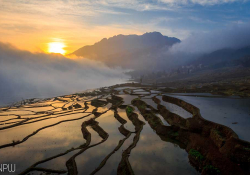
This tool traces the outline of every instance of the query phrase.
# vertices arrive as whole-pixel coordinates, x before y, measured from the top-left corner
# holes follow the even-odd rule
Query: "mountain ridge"
[[[158,32],[149,32],[142,35],[116,35],[112,37],[108,38],[104,38],[98,42],[92,45],[88,45],[80,48],[69,55],[74,55],[90,59],[101,61],[105,63],[110,66],[120,66],[124,68],[138,68],[140,62],[151,53],[151,59],[157,52],[157,51],[163,48],[168,48],[177,43],[182,42],[178,38],[165,36]],[[129,61],[136,61],[138,63],[128,64]],[[145,53],[145,50],[149,52]],[[126,63],[123,61],[126,60]]]

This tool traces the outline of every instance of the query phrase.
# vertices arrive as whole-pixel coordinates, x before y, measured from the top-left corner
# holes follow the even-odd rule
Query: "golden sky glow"
[[[53,46],[53,48],[57,48],[57,52],[68,54],[86,45],[91,45],[99,41],[103,38],[108,38],[120,34],[142,34],[147,31],[139,31],[132,28],[114,24],[105,25],[95,24],[89,24],[93,18],[99,18],[101,12],[97,12],[92,9],[86,9],[86,5],[80,8],[72,3],[75,1],[67,1],[69,2],[50,0],[52,1],[31,1],[24,3],[21,1],[16,2],[5,0],[0,0],[0,23],[0,42],[6,42],[11,44],[22,50],[27,50],[33,52],[44,52],[48,53],[55,49],[49,48],[48,43],[57,42],[53,38],[58,38],[62,40],[64,45],[68,46],[63,49],[58,49],[59,46]]]
[[[51,38],[60,38],[67,47],[63,49],[57,49],[57,52],[64,53],[62,52],[70,53],[86,45],[91,45],[99,41],[103,38],[108,38],[120,34],[126,35],[131,34],[142,34],[148,32],[158,31],[165,35],[178,38],[182,40],[188,37],[192,32],[205,32],[225,26],[229,26],[235,22],[242,23],[248,22],[250,1],[248,5],[242,4],[244,0],[239,0],[238,4],[239,6],[237,14],[243,14],[240,16],[232,18],[231,13],[224,14],[224,11],[228,10],[228,12],[235,11],[235,6],[236,0],[204,0],[200,1],[194,0],[158,0],[154,1],[130,0],[37,0],[0,0],[0,42],[7,42],[15,46],[20,49],[27,50],[34,52],[49,52],[48,43],[55,42]],[[216,8],[213,15],[208,11],[204,11],[204,6],[213,7],[214,4]],[[222,6],[224,10],[217,9],[217,6]],[[54,49],[60,46],[53,46]],[[224,25],[217,25],[222,23]]]
[[[128,13],[120,12],[105,6],[105,4],[96,4],[95,2],[85,1],[70,1],[53,0],[47,1],[39,0],[25,1],[27,0],[20,1],[0,0],[0,42],[6,42],[11,44],[22,50],[27,50],[33,52],[44,52],[48,53],[57,48],[57,52],[64,53],[65,50],[67,55],[68,54],[86,45],[91,45],[99,41],[104,38],[108,38],[120,34],[128,35],[129,34],[143,34],[143,33],[156,30],[151,22],[145,27],[143,23],[138,25],[127,23],[120,24],[115,21],[121,21],[119,17],[133,17]],[[60,38],[67,47],[63,49],[59,49],[53,45],[53,49],[48,47],[48,43],[56,42],[52,38]]]

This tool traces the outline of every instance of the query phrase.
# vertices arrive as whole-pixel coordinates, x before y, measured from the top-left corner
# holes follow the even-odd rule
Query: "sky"
[[[19,49],[26,50],[33,52],[49,52],[54,49],[48,48],[55,43],[61,43],[65,49],[65,54],[70,53],[81,47],[94,44],[103,38],[108,38],[120,34],[128,35],[129,34],[142,34],[146,32],[158,31],[165,35],[178,38],[184,40],[194,33],[208,33],[215,30],[222,30],[234,25],[243,25],[249,23],[250,17],[250,0],[0,0],[0,42],[12,44]]]

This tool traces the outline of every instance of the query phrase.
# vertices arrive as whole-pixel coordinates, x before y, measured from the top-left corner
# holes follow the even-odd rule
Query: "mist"
[[[232,26],[229,26],[231,27],[220,30],[216,30],[211,32],[205,33],[196,33],[191,35],[191,36],[184,40],[180,43],[173,46],[171,50],[173,52],[181,52],[202,53],[206,53],[225,48],[239,48],[250,45],[250,25],[249,23],[247,24],[240,24]]]
[[[98,61],[84,58],[70,59],[58,54],[33,53],[26,51],[19,50],[8,44],[0,43],[0,99],[0,104],[6,103],[28,98],[43,97],[49,97],[72,93],[88,89],[111,85],[123,82],[126,77],[123,73],[125,69],[156,71],[161,70],[170,71],[182,65],[203,55],[220,49],[227,48],[237,49],[250,45],[250,23],[245,24],[239,24],[219,30],[215,30],[211,32],[195,33],[191,35],[186,39],[170,47],[155,49],[147,49],[131,54],[119,56],[119,54],[113,57],[107,63]],[[117,65],[128,64],[124,69],[118,68],[113,68],[116,66],[110,66],[108,63],[117,63]],[[120,57],[121,61],[117,58]]]
[[[237,49],[245,47],[250,45],[250,23],[245,24],[239,24],[235,25],[219,30],[215,30],[210,32],[206,32],[194,33],[187,38],[178,43],[175,44],[171,47],[162,48],[161,50],[156,53],[149,56],[151,58],[146,58],[146,62],[153,67],[153,71],[163,70],[166,71],[170,71],[188,62],[196,59],[206,54],[222,49],[226,48]]]
[[[74,59],[70,59],[58,54],[33,53],[26,51],[19,50],[8,44],[0,43],[0,105],[17,101],[29,98],[43,98],[78,92],[83,90],[101,87],[115,84],[123,82],[126,77],[123,73],[123,70],[119,68],[110,68],[100,62],[82,58]]]

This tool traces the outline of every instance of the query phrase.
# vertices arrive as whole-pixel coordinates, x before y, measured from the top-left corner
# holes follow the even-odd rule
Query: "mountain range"
[[[101,61],[110,66],[113,67],[119,66],[123,68],[130,69],[142,69],[142,66],[152,66],[152,60],[161,49],[166,50],[175,44],[180,42],[179,38],[164,36],[158,32],[149,32],[151,33],[146,33],[142,35],[120,35],[114,36],[110,38],[105,38],[98,42],[93,45],[85,46],[68,55],[74,55],[90,59]]]
[[[246,46],[248,47],[238,48],[239,49],[228,48],[220,49],[210,53],[206,54],[202,56],[197,59],[191,61],[187,63],[187,64],[195,66],[195,67],[200,66],[207,67],[205,68],[212,69],[216,69],[224,67],[232,67],[237,66],[250,67],[249,57],[250,55],[250,46]]]
[[[151,32],[141,35],[117,35],[110,38],[105,38],[93,45],[85,46],[69,54],[100,61],[111,67],[121,67],[127,69],[133,70],[140,74],[159,70],[163,70],[167,72],[180,72],[186,74],[203,70],[210,70],[219,69],[227,67],[238,67],[236,66],[250,67],[250,45],[242,48],[225,48],[214,51],[210,53],[205,53],[198,55],[178,55],[179,53],[175,55],[167,53],[172,46],[181,42],[178,38],[165,36],[158,32]]]

